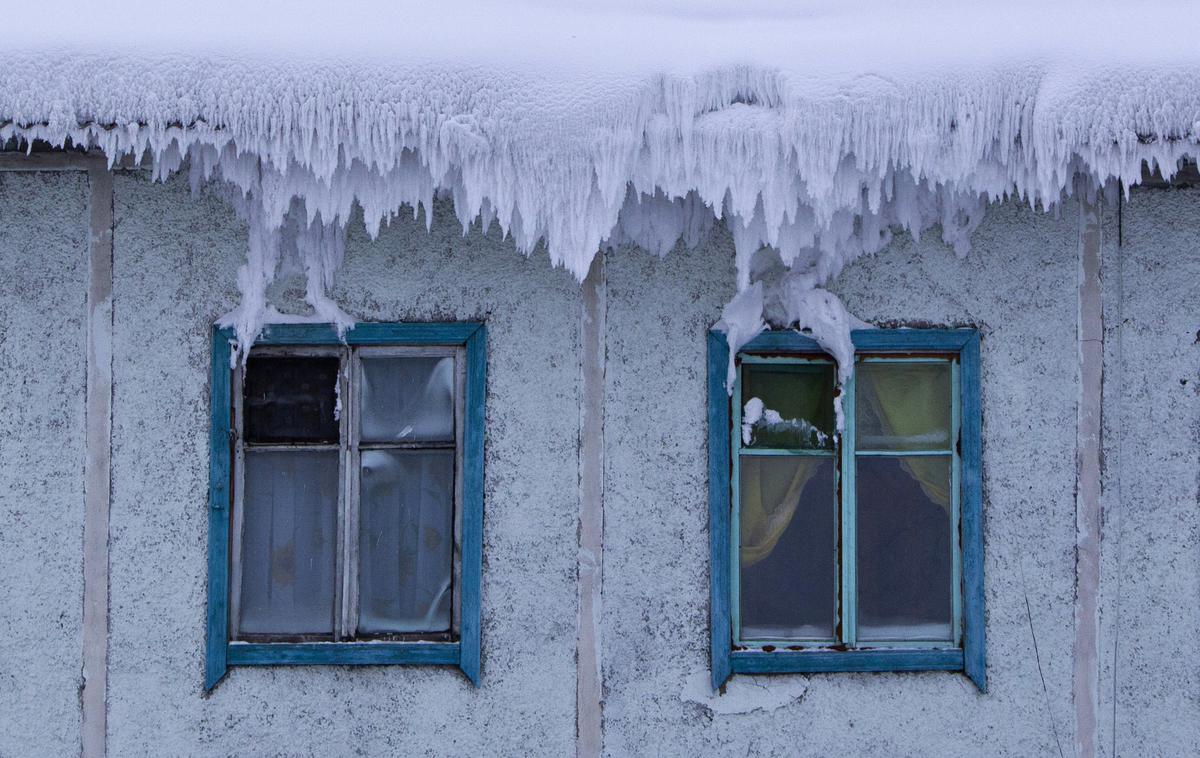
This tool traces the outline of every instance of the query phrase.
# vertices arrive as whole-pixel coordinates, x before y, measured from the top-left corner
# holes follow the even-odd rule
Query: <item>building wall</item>
[[[1200,746],[1200,309],[1200,189],[1134,191],[1117,214],[1107,214],[1104,250],[1105,340],[1103,497],[1105,518],[1102,543],[1102,608],[1101,747],[1105,755],[1190,755]]]
[[[219,198],[126,171],[115,176],[114,366],[108,727],[109,755],[326,754],[569,755],[575,751],[581,296],[577,284],[538,253],[526,260],[496,234],[462,233],[446,205],[438,205],[431,234],[422,220],[402,217],[372,242],[354,225],[335,297],[351,313],[366,320],[486,320],[489,326],[482,686],[476,690],[451,668],[236,667],[210,695],[202,693],[207,523],[209,325],[238,302],[233,284],[246,247],[246,229]],[[889,325],[975,325],[982,331],[988,693],[956,673],[735,676],[722,697],[708,693],[708,565],[704,335],[733,291],[732,243],[721,229],[697,251],[677,251],[663,258],[623,249],[607,256],[604,406],[604,580],[601,623],[605,750],[610,755],[744,754],[1035,755],[1074,753],[1072,700],[1079,212],[1070,204],[1057,217],[1008,203],[992,209],[963,260],[935,240],[899,238],[887,251],[849,266],[834,287],[858,316]],[[1105,210],[1104,540],[1102,546],[1101,744],[1105,755],[1187,754],[1200,739],[1199,354],[1194,303],[1200,263],[1200,191],[1136,192],[1123,209],[1119,247],[1115,211]],[[0,756],[75,754],[79,747],[81,646],[87,189],[84,174],[0,173],[0,404],[0,628]],[[273,296],[294,301],[301,283],[288,279]]]
[[[995,207],[976,235],[972,256],[961,260],[931,236],[917,244],[906,238],[845,270],[835,287],[853,313],[887,324],[976,326],[982,331],[985,552],[989,692],[982,696],[963,675],[949,673],[796,675],[734,678],[733,703],[705,698],[708,664],[708,562],[704,335],[733,291],[730,240],[718,236],[705,249],[659,259],[633,252],[613,255],[608,262],[608,395],[606,399],[606,746],[611,754],[898,755],[1045,755],[1072,750],[1071,725],[1075,422],[1078,363],[1075,339],[1077,226],[1014,205]],[[778,692],[766,699],[739,678]]]
[[[88,188],[86,174],[75,172],[0,173],[0,409],[0,556],[0,756],[67,755],[79,752],[81,714],[79,700],[82,666],[83,500],[85,365],[84,360],[88,222]]]
[[[390,227],[377,242],[352,236],[336,297],[350,311],[371,320],[487,320],[489,328],[482,688],[477,689],[451,668],[238,667],[206,698],[201,691],[205,615],[210,323],[237,303],[231,285],[245,249],[245,229],[218,198],[190,199],[184,181],[155,186],[140,175],[122,175],[116,181],[113,505],[111,555],[113,616],[110,652],[110,755],[213,754],[398,754],[434,751],[462,754],[570,754],[574,745],[575,562],[578,489],[578,288],[568,275],[549,266],[544,254],[527,261],[498,239],[475,233],[463,241],[459,225],[440,207],[432,236],[410,218]]]

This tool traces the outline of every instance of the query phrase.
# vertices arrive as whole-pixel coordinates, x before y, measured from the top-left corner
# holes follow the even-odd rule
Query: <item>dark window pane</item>
[[[742,444],[748,447],[798,449],[833,449],[834,415],[834,367],[826,361],[800,364],[742,364]]]
[[[856,448],[862,450],[948,450],[952,448],[951,433],[952,419],[951,364],[947,362],[928,363],[878,362],[859,362],[856,371]]]
[[[338,357],[284,357],[252,355],[247,361],[244,411],[246,440],[256,443],[318,442],[335,443],[339,440],[339,426],[337,416],[337,388],[339,361]]]
[[[243,526],[240,631],[247,634],[332,634],[339,474],[337,451],[250,451],[245,454],[245,485]]]
[[[361,499],[360,520],[359,631],[366,634],[418,632],[441,632],[449,630],[451,622],[452,576],[454,544],[453,505],[455,452],[448,450],[416,451],[368,450],[361,453]]]
[[[836,556],[837,535],[836,466],[833,456],[782,457],[742,456],[740,463],[740,606],[742,639],[833,639],[837,609]]]
[[[857,456],[857,518],[858,640],[863,641],[909,640],[951,640],[952,595],[951,458],[947,456],[894,457]]]
[[[367,442],[420,441],[453,441],[454,415],[455,360],[451,357],[363,357],[361,430],[362,440]]]

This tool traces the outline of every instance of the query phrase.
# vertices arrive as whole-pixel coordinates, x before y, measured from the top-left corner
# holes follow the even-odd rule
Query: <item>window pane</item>
[[[834,367],[826,361],[800,364],[742,364],[743,446],[754,447],[798,449],[833,449],[834,415]]]
[[[949,362],[924,363],[877,362],[860,362],[856,368],[856,419],[856,447],[863,450],[951,450],[951,366]]]
[[[359,586],[360,604],[359,631],[365,634],[395,632],[436,632],[449,630],[451,622],[452,574],[454,542],[453,521],[454,451],[444,450],[407,451],[395,450],[366,450],[361,453],[360,566]]]
[[[455,360],[451,357],[363,357],[361,436],[364,442],[406,441],[453,441],[453,416],[455,377]]]
[[[740,461],[739,492],[740,511],[741,639],[833,639],[836,622],[837,605],[836,562],[837,529],[836,466],[833,456],[742,456]]]
[[[244,411],[246,440],[257,443],[324,442],[337,443],[339,436],[339,426],[336,414],[339,361],[338,357],[277,357],[252,355],[247,361]]]
[[[953,542],[951,524],[951,459],[949,455],[897,457],[857,456],[857,522],[858,640],[951,640]]]
[[[245,486],[243,526],[240,631],[251,634],[329,634],[333,632],[338,490],[338,453],[334,451],[248,451],[245,455]]]

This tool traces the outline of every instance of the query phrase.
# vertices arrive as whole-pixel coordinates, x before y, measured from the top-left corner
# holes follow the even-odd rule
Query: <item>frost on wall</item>
[[[345,227],[356,204],[371,235],[403,209],[416,214],[440,194],[450,197],[462,226],[496,224],[526,254],[543,240],[553,261],[582,280],[598,250],[631,242],[661,256],[680,242],[693,246],[721,219],[734,236],[737,289],[720,322],[735,349],[768,325],[805,329],[837,359],[842,381],[851,369],[850,330],[861,325],[824,286],[851,260],[884,248],[897,229],[917,235],[933,227],[962,255],[987,203],[1011,197],[1048,209],[1072,192],[1081,174],[1093,188],[1138,181],[1144,161],[1170,175],[1200,141],[1200,55],[1185,38],[1162,40],[1160,19],[1194,25],[1197,12],[1182,1],[1129,11],[1116,2],[964,4],[807,3],[651,2],[645,10],[586,1],[568,8],[538,3],[449,2],[435,11],[399,4],[360,2],[332,16],[318,0],[297,0],[289,17],[216,0],[154,21],[154,39],[107,41],[125,14],[85,15],[61,29],[0,30],[0,139],[100,148],[111,160],[149,158],[159,179],[188,166],[194,183],[220,181],[251,228],[247,261],[237,275],[242,304],[227,317],[244,351],[267,321],[289,318],[353,324],[326,294],[344,253]],[[268,284],[288,267],[306,272],[309,314],[285,317],[266,302]],[[1151,55],[1143,48],[1121,44],[1143,32],[1157,40]],[[120,0],[116,4],[145,18],[156,6]],[[521,22],[523,4],[540,19],[536,26]],[[297,22],[320,11],[328,25]]]

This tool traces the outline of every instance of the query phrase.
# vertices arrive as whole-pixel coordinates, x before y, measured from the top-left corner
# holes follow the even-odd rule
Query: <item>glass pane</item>
[[[453,507],[454,475],[454,452],[447,450],[404,451],[398,450],[368,450],[362,452],[360,530],[359,629],[363,634],[448,631],[451,623],[452,573],[454,542]]]
[[[833,434],[835,425],[833,404],[835,377],[833,364],[825,361],[801,364],[742,364],[742,443],[746,447],[801,449],[833,449]]]
[[[310,442],[337,442],[339,438],[337,380],[340,360],[336,357],[274,357],[253,355],[247,360],[244,413],[245,433],[247,441],[261,443]]]
[[[933,363],[861,362],[856,365],[856,447],[862,450],[948,450],[952,449],[951,436],[951,365],[948,361]]]
[[[951,640],[952,596],[952,561],[954,545],[951,526],[951,459],[949,455],[904,457],[857,456],[857,525],[858,637],[859,641],[910,640]]]
[[[837,609],[836,553],[837,535],[836,465],[833,456],[741,456],[739,487],[740,517],[740,606],[742,639],[833,639]]]
[[[337,451],[249,451],[245,454],[245,485],[243,525],[240,630],[249,634],[332,634],[333,628],[339,470]]]
[[[362,440],[369,442],[409,441],[453,441],[455,362],[452,357],[363,357],[362,362],[362,409],[361,428]]]

